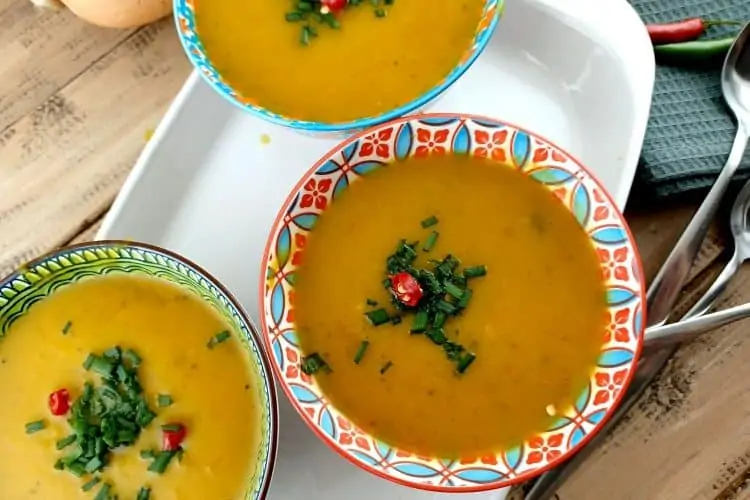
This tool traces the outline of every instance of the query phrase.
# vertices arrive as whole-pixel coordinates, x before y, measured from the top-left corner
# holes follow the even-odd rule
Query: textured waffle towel
[[[734,120],[722,97],[720,81],[720,68],[709,70],[670,67],[657,65],[655,86],[650,119],[634,188],[634,196],[662,197],[710,187],[727,158],[735,132]],[[693,17],[750,21],[750,0],[630,0],[631,5],[636,9],[645,23],[664,22]],[[739,27],[716,27],[708,31],[711,38],[730,34]],[[750,173],[750,154],[746,154],[741,173],[745,179]]]

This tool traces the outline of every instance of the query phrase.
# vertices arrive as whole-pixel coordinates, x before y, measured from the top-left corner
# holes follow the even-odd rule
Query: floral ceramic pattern
[[[211,306],[231,325],[249,354],[251,368],[255,379],[262,382],[256,387],[258,400],[261,404],[262,438],[256,450],[249,450],[256,455],[256,467],[250,472],[247,482],[247,491],[244,500],[259,500],[265,498],[270,481],[276,453],[277,433],[277,401],[267,358],[259,343],[255,329],[236,303],[212,278],[190,263],[169,252],[145,245],[131,243],[102,241],[69,247],[52,253],[27,265],[15,273],[0,281],[0,343],[14,321],[21,317],[37,302],[61,288],[83,279],[109,274],[122,273],[135,274],[163,279],[194,293]]]
[[[586,441],[612,411],[633,373],[639,353],[644,322],[644,294],[640,262],[633,241],[622,217],[605,191],[594,178],[566,153],[528,132],[491,119],[460,115],[422,115],[396,121],[364,132],[345,142],[327,155],[301,180],[284,205],[272,229],[263,263],[260,305],[265,344],[271,354],[275,370],[293,405],[318,435],[339,453],[368,471],[405,485],[440,491],[477,491],[505,486],[528,479],[557,464]],[[440,460],[416,456],[393,448],[363,433],[328,403],[315,381],[300,371],[299,364],[302,355],[297,343],[294,320],[294,276],[304,254],[307,237],[321,213],[353,182],[357,182],[377,168],[400,168],[391,161],[414,156],[451,153],[470,155],[497,160],[499,168],[516,168],[549,189],[570,211],[589,235],[599,257],[608,300],[608,327],[603,334],[605,343],[595,371],[588,386],[579,396],[574,407],[545,432],[528,440],[521,446],[494,456],[463,457],[459,460]]]
[[[467,71],[487,45],[502,15],[505,0],[487,0],[472,43],[455,68],[437,85],[416,99],[389,112],[376,116],[358,119],[350,122],[333,124],[300,120],[278,114],[259,106],[251,97],[239,95],[225,82],[209,60],[196,29],[196,22],[194,10],[194,0],[174,0],[174,14],[179,37],[187,55],[194,67],[211,87],[233,104],[268,121],[310,133],[327,133],[337,135],[360,130],[383,123],[389,120],[419,111],[435,100]]]

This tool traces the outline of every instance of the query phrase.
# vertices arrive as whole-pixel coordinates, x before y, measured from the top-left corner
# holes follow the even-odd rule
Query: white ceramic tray
[[[641,21],[624,0],[509,0],[505,14],[490,45],[474,66],[430,111],[463,111],[493,116],[539,133],[575,155],[597,175],[622,208],[627,199],[641,147],[649,111],[654,74],[653,53]],[[230,106],[193,73],[182,89],[138,161],[97,236],[144,241],[170,248],[201,264],[231,289],[254,319],[258,317],[258,279],[265,238],[278,208],[300,176],[335,143],[330,140],[308,137],[264,123]],[[433,500],[447,495],[411,490],[365,474],[330,450],[310,432],[279,391],[281,423],[278,461],[269,496],[270,500]],[[503,500],[506,490],[452,497],[458,499]]]

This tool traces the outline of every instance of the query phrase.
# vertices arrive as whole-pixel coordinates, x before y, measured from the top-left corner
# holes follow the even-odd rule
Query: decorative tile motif
[[[263,382],[256,387],[258,400],[261,404],[262,439],[255,450],[247,450],[257,456],[256,465],[248,477],[245,500],[259,500],[265,497],[269,484],[276,453],[277,439],[277,401],[270,371],[270,365],[253,326],[240,310],[237,304],[217,282],[203,271],[187,261],[170,252],[153,247],[134,243],[100,241],[66,248],[47,255],[29,264],[0,282],[0,342],[8,332],[13,322],[24,315],[36,303],[59,289],[84,279],[111,274],[130,274],[158,278],[171,282],[198,296],[215,310],[231,325],[249,354],[250,364],[254,379]]]
[[[559,463],[587,440],[614,408],[633,374],[641,345],[645,303],[641,266],[634,242],[621,215],[606,192],[588,172],[565,152],[524,130],[488,118],[447,114],[405,118],[365,131],[346,141],[319,161],[303,178],[286,201],[272,229],[265,253],[260,307],[265,346],[270,353],[275,371],[292,404],[317,434],[335,450],[364,469],[401,484],[436,491],[478,491],[506,486],[528,479]],[[499,168],[515,168],[540,183],[559,199],[589,235],[600,259],[602,275],[607,290],[609,322],[600,359],[588,385],[570,412],[561,416],[551,428],[514,449],[486,457],[466,457],[451,461],[416,456],[389,446],[362,432],[329,404],[316,382],[298,369],[301,357],[294,326],[294,275],[303,258],[306,240],[317,219],[351,183],[360,181],[370,172],[379,168],[399,168],[394,160],[429,154],[465,154],[497,160]]]
[[[223,97],[233,104],[267,121],[318,135],[324,134],[336,137],[368,128],[419,111],[438,98],[469,69],[487,45],[498,24],[504,9],[505,0],[486,0],[482,16],[471,44],[455,68],[440,82],[434,87],[414,100],[391,111],[375,116],[358,119],[350,122],[333,124],[300,120],[275,113],[258,105],[252,98],[240,95],[225,82],[209,60],[196,29],[196,23],[193,0],[175,0],[174,12],[178,34],[186,54],[195,68],[208,84]]]

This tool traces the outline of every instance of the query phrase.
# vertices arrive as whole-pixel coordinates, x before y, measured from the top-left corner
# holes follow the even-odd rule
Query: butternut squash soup
[[[26,314],[13,323],[0,344],[0,387],[4,410],[0,414],[0,497],[4,500],[55,500],[96,499],[171,500],[244,499],[246,482],[255,458],[251,455],[261,439],[260,402],[255,399],[247,354],[222,317],[197,297],[163,280],[122,274],[85,279],[65,287],[32,306]]]
[[[560,412],[570,407],[591,376],[604,341],[606,300],[601,270],[593,246],[575,219],[547,189],[512,168],[462,156],[432,156],[378,169],[361,181],[352,183],[321,216],[310,235],[295,284],[295,321],[304,356],[302,370],[314,376],[331,403],[363,430],[396,447],[429,457],[475,456],[507,449],[546,429]]]
[[[244,98],[274,112],[291,118],[330,123],[338,123],[377,115],[408,103],[438,84],[458,63],[471,44],[486,0],[380,0],[373,3],[369,0],[342,2],[338,0],[194,0],[196,29],[208,57],[223,79]]]

